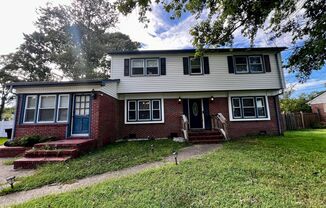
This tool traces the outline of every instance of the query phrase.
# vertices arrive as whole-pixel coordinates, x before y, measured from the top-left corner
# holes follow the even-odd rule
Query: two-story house
[[[184,130],[188,126],[188,133],[204,134],[216,127],[216,115],[219,114],[219,119],[225,118],[224,124],[229,138],[236,138],[247,135],[258,134],[282,134],[278,96],[285,86],[280,53],[285,48],[269,47],[267,48],[232,48],[210,49],[205,50],[203,57],[198,58],[194,57],[195,49],[174,50],[128,51],[109,53],[112,58],[111,73],[111,78],[106,80],[71,81],[67,82],[34,82],[14,83],[7,85],[14,89],[17,96],[17,103],[15,119],[14,138],[30,135],[47,135],[69,140],[86,138],[94,140],[99,147],[120,138],[136,138],[180,136],[186,136]]]

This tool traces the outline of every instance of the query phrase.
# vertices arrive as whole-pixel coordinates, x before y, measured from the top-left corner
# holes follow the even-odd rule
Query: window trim
[[[257,102],[258,99],[262,99],[262,101],[264,105],[264,106],[263,109],[264,107],[265,116],[259,116],[258,109],[258,108],[256,105],[256,112],[257,118],[266,118],[267,116],[266,101],[264,98],[264,97],[257,96],[256,98],[255,96],[255,100],[257,106]]]
[[[160,61],[161,60],[157,57],[153,57],[151,58],[131,58],[130,61],[130,77],[146,77],[161,76]],[[148,74],[147,69],[147,60],[156,60],[158,64],[158,74]],[[134,75],[133,72],[133,61],[135,60],[142,60],[143,62],[143,74],[138,74]]]
[[[68,94],[58,94],[57,99],[58,99],[56,111],[56,122],[59,123],[67,123],[69,119],[69,113],[70,99],[70,95]],[[59,113],[60,109],[67,109],[67,116],[65,121],[60,121],[59,118]],[[68,103],[67,108],[64,108],[60,107],[60,103],[62,95],[63,96],[68,96]]]
[[[127,117],[128,121],[137,121],[137,101],[135,100],[128,100],[127,103],[127,110],[128,108],[127,113]],[[135,109],[131,110],[131,111],[135,112],[135,119],[130,119],[129,116],[129,103],[132,103],[132,101],[135,105]]]
[[[197,59],[194,57],[189,57],[189,75],[203,75],[203,62],[202,57],[199,57],[200,63],[200,72],[198,73],[194,73],[192,72],[191,59]]]
[[[239,97],[233,97],[231,98],[232,102],[231,104],[232,106],[232,115],[234,119],[241,119],[242,117],[242,113],[241,102],[241,98]],[[233,114],[233,109],[235,108],[240,109],[240,115],[241,113],[240,117],[234,117]],[[235,107],[233,104],[234,102],[232,101],[237,99],[239,102],[240,107],[239,105],[239,107]]]
[[[157,121],[156,120],[160,121],[162,119],[161,110],[161,102],[162,101],[153,99],[152,101],[151,99],[151,108],[152,106],[151,111],[151,117],[153,121]],[[159,118],[157,119],[158,118],[154,118],[154,114],[153,116],[154,110],[159,110],[160,114],[159,113]],[[159,101],[159,108],[158,109],[154,109],[154,107],[153,103],[157,101]]]
[[[263,60],[263,55],[235,55],[233,56],[234,72],[236,74],[259,74],[266,73],[264,59]],[[251,71],[250,64],[250,57],[260,57],[262,67],[262,71]],[[246,63],[247,67],[247,70],[242,72],[237,71],[236,57],[246,57],[247,65]],[[240,64],[243,65],[245,64]],[[240,65],[239,63],[238,65]]]
[[[151,104],[151,100],[137,100],[137,121],[150,121],[152,120],[151,113],[152,115]],[[148,111],[149,111],[149,119],[140,119],[139,113],[142,111]],[[140,105],[139,103],[141,102],[147,102],[149,103],[149,107],[148,110],[147,109],[145,110],[141,109],[143,110],[140,110]],[[129,113],[129,108],[128,111]]]
[[[37,115],[37,119],[36,123],[55,123],[56,119],[56,113],[57,107],[56,109],[57,99],[57,95],[55,94],[43,94],[38,96],[38,102]],[[54,109],[53,118],[53,120],[51,121],[41,121],[39,120],[40,110],[44,110],[42,109]],[[45,96],[55,97],[54,104],[54,108],[41,108],[41,103],[42,97],[47,97]]]
[[[25,103],[23,111],[24,110],[23,122],[24,124],[28,124],[35,123],[35,121],[38,105],[38,96],[36,95],[27,95],[25,98]],[[27,122],[25,121],[26,117],[26,110],[31,110],[33,109],[31,108],[26,109],[28,108],[27,107],[28,102],[27,101],[29,97],[34,97],[36,99],[35,104],[35,108],[33,108],[34,111],[34,117],[33,121],[29,122]]]
[[[265,69],[263,61],[262,55],[250,55],[252,56],[248,56],[248,66],[250,73],[257,74],[266,72],[265,71]],[[258,64],[262,66],[262,70],[260,71],[252,71],[251,69],[251,65],[259,65],[257,64],[251,64],[250,62],[250,58],[253,57],[258,57],[260,58],[260,62],[262,63]]]
[[[164,99],[162,98],[138,98],[128,97],[124,99],[125,111],[124,116],[125,124],[152,124],[163,123],[165,122],[164,109]],[[145,101],[148,100],[150,101],[150,104],[152,104],[152,101],[160,101],[160,120],[152,120],[154,119],[148,120],[138,120],[137,115],[138,117],[138,113],[136,110],[136,120],[129,120],[128,113],[128,107],[129,102],[136,102],[136,109],[138,109],[138,101]],[[152,107],[150,109],[150,115],[152,119],[152,112],[153,114]]]
[[[248,96],[249,95],[242,95],[240,92],[239,94],[231,95],[228,98],[229,116],[229,120],[232,121],[264,121],[271,120],[270,115],[270,111],[269,107],[268,96],[266,95],[257,94]],[[233,106],[232,99],[234,98],[244,98],[247,97],[254,97],[256,103],[256,98],[264,98],[265,106],[266,117],[257,117],[257,109],[255,106],[256,116],[255,118],[234,118],[233,115]],[[243,99],[239,99],[241,100]],[[241,102],[242,104],[242,101]]]
[[[256,110],[257,112],[256,105],[256,97],[240,97],[241,101],[242,117],[244,119],[248,119],[257,118]],[[253,116],[245,116],[244,113],[245,115],[244,110],[245,108],[249,108],[250,109],[254,108],[254,111],[255,115]],[[246,99],[252,99],[253,103],[253,106],[244,106],[244,102],[243,100]]]

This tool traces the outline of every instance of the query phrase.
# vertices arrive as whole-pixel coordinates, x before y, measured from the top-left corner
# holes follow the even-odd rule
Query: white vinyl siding
[[[188,57],[192,54],[162,54],[158,56],[166,58],[166,75],[162,76],[142,77],[144,76],[136,77],[124,76],[124,59],[127,58],[131,59],[145,57],[140,55],[135,56],[129,55],[112,55],[112,64],[111,79],[121,79],[117,89],[119,93],[140,93],[163,92],[191,92],[214,91],[254,90],[280,89],[282,88],[281,84],[280,71],[277,70],[275,55],[274,53],[267,54],[262,52],[262,55],[270,55],[271,72],[267,73],[253,73],[239,74],[229,73],[227,61],[227,56],[236,54],[230,53],[226,54],[210,54],[204,55],[209,58],[209,63],[210,73],[204,76],[186,76],[183,72],[183,57]]]

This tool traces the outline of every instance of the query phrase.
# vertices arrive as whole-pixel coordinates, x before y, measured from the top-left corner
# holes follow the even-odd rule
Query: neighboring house
[[[12,129],[14,125],[14,121],[13,120],[5,121],[7,120],[3,120],[1,121],[0,122],[0,137],[6,137],[8,136],[6,132],[6,129]]]
[[[9,85],[14,89],[17,95],[17,104],[15,120],[14,138],[32,134],[55,136],[62,139],[87,138],[96,140],[98,147],[111,142],[119,138],[135,138],[183,136],[182,131],[181,116],[185,115],[188,119],[191,132],[208,132],[212,127],[211,116],[220,113],[228,120],[228,132],[230,138],[236,138],[247,135],[258,134],[282,134],[278,96],[285,86],[280,53],[284,48],[271,47],[269,48],[235,48],[211,49],[205,50],[203,58],[194,58],[194,49],[176,50],[127,51],[109,53],[112,58],[111,79],[62,82],[47,82],[13,83]]]
[[[322,122],[326,122],[326,92],[323,92],[323,93],[316,97],[307,103],[311,106],[311,108],[313,113],[318,113]]]

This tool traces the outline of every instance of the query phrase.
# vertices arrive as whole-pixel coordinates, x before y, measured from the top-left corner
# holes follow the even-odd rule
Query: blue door
[[[81,134],[85,135],[89,133],[90,123],[90,95],[75,95],[74,100],[73,122],[72,134]]]

